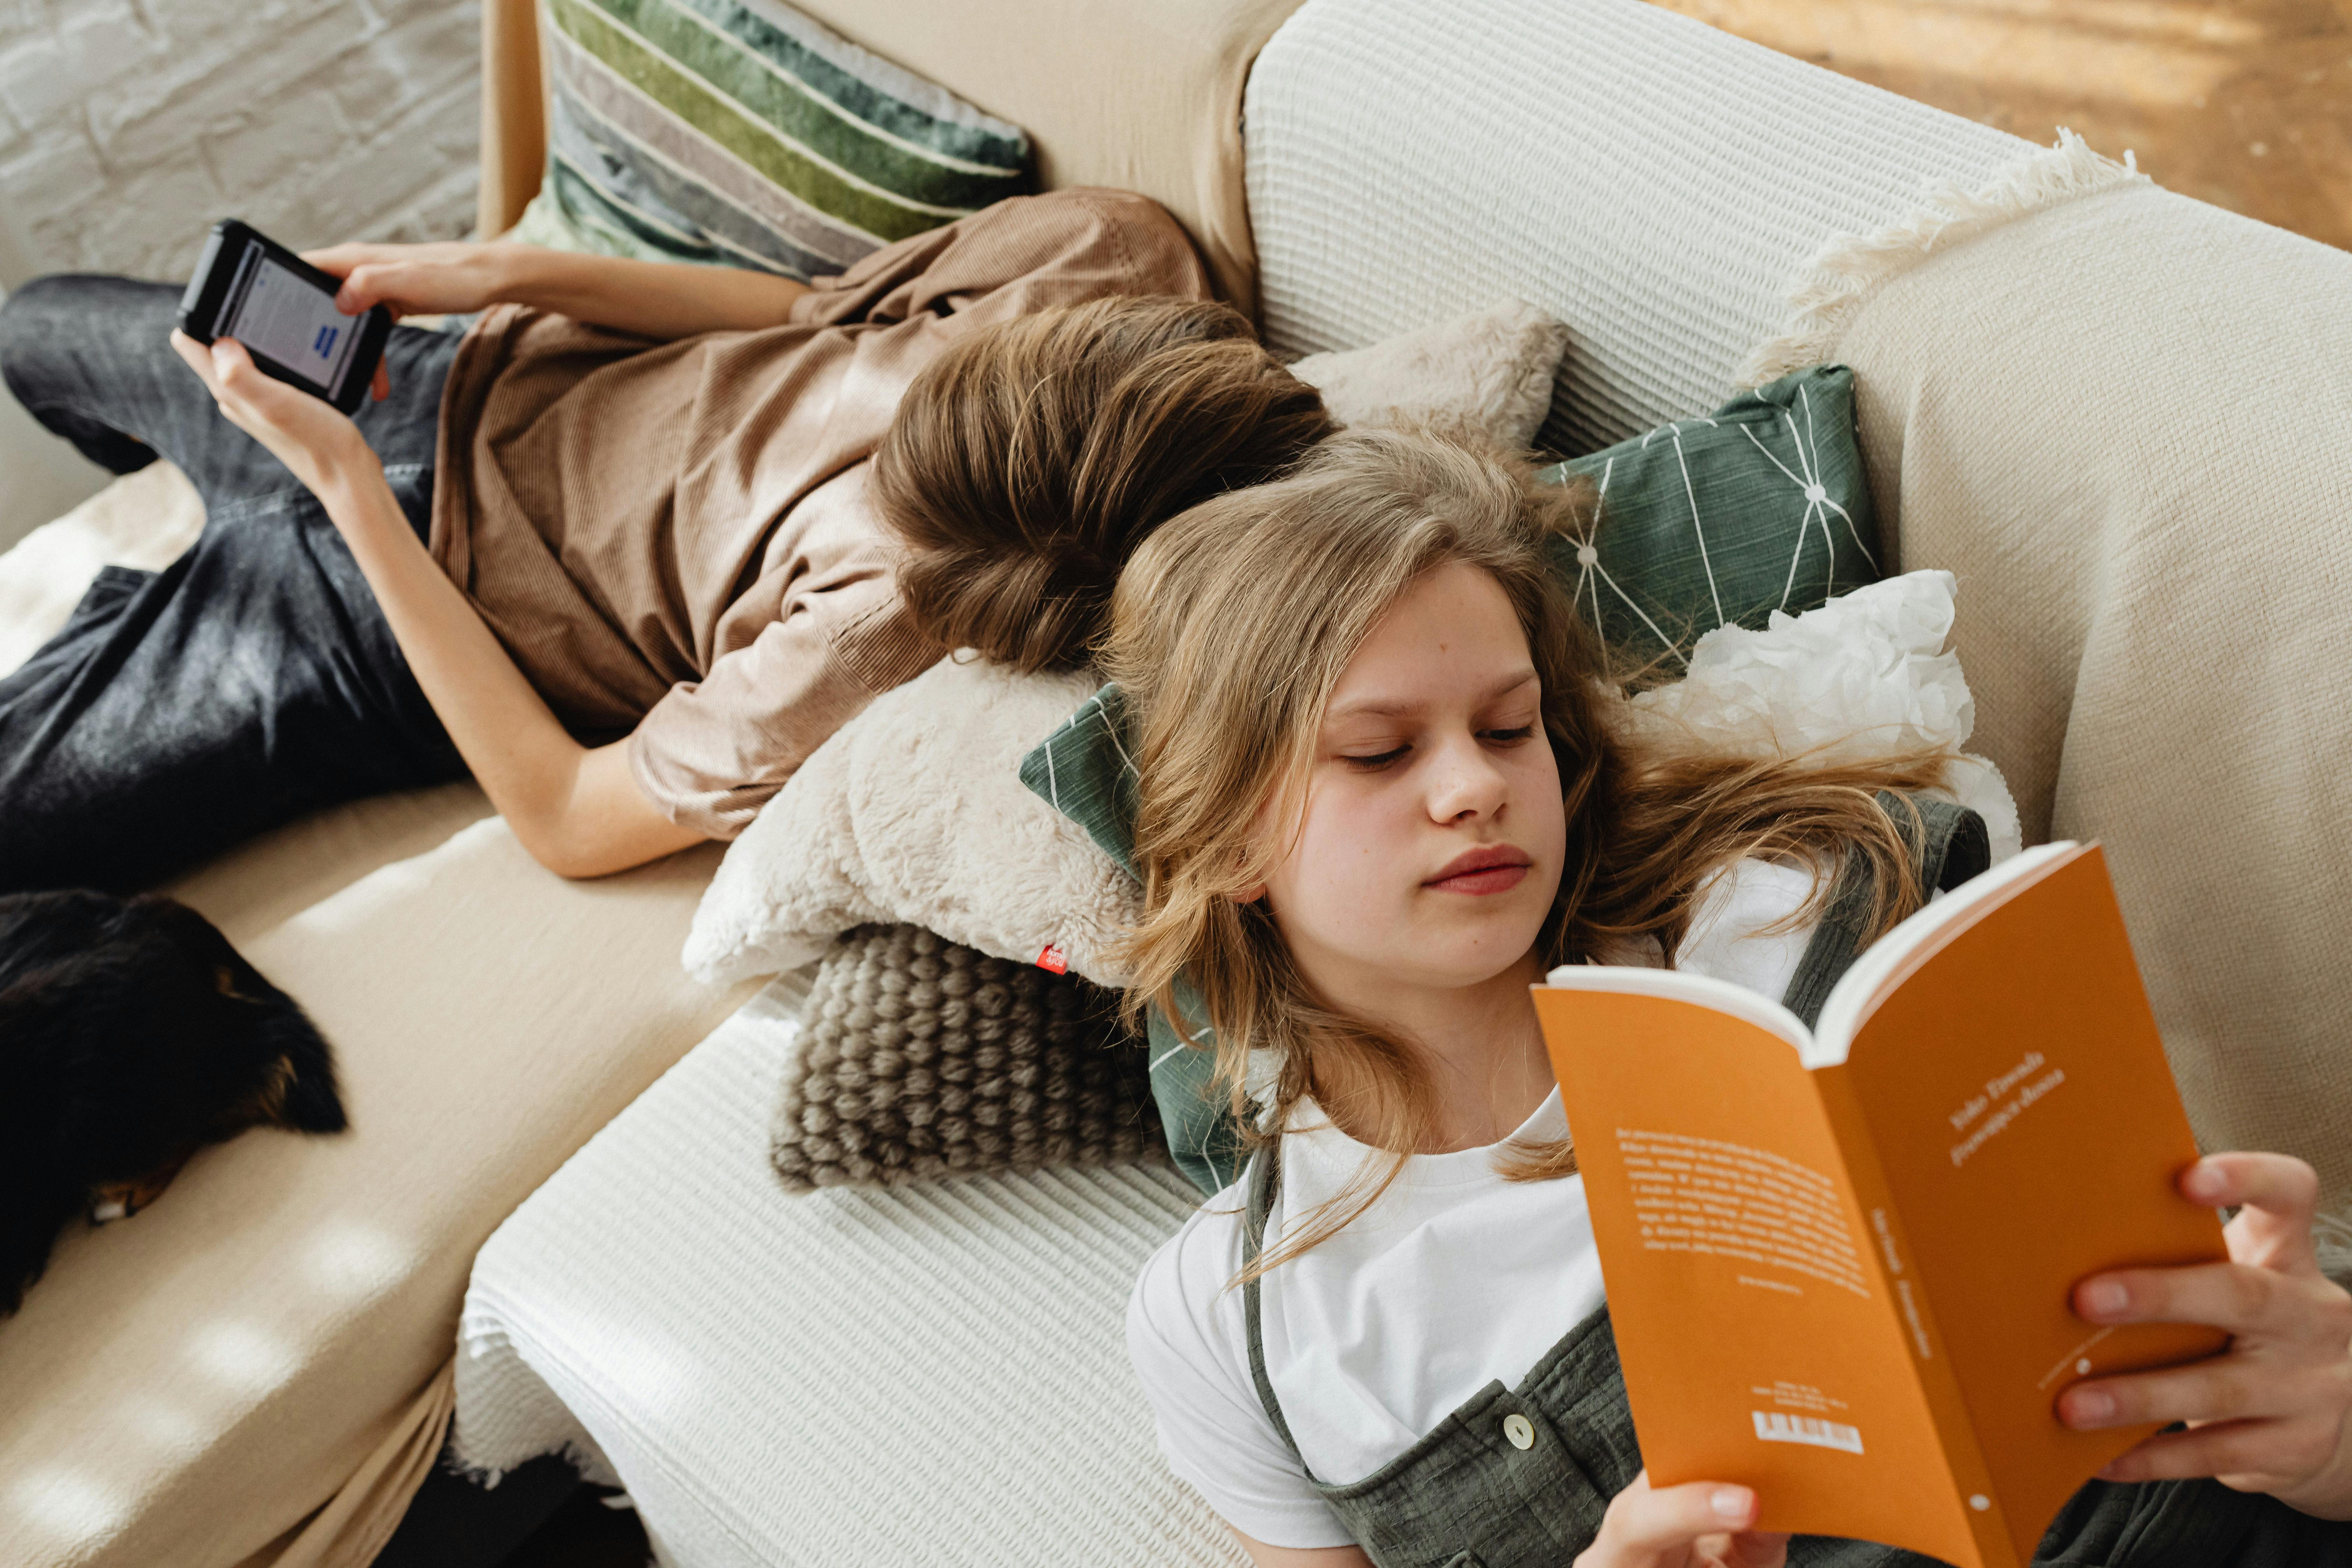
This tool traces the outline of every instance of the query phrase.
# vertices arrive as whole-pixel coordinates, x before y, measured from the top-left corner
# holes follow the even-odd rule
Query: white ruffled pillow
[[[1765,630],[1722,626],[1697,639],[1685,679],[1640,693],[1624,705],[1622,720],[1631,736],[1655,742],[1687,743],[1760,756],[1810,752],[1825,762],[1858,761],[1907,750],[1963,746],[1974,728],[1974,705],[1957,655],[1944,649],[1954,618],[1955,578],[1947,571],[1918,571],[1870,584],[1794,617],[1776,610]],[[2019,814],[2005,782],[1990,760],[1961,753],[1948,794],[1986,820],[1996,863],[2022,847]]]
[[[717,982],[782,972],[818,958],[843,931],[866,923],[912,923],[997,957],[1030,963],[1057,946],[1070,969],[1109,986],[1124,980],[1104,952],[1139,910],[1137,886],[1086,834],[1019,783],[1019,760],[1068,715],[1096,685],[1086,674],[1023,675],[965,655],[883,696],[817,751],[730,849],[698,910],[684,957],[696,977]],[[1698,641],[1687,679],[1622,703],[1618,720],[1645,737],[1765,753],[1816,748],[1839,760],[1966,742],[1974,708],[1956,657],[1942,650],[1952,620],[1954,581],[1949,573],[1919,572],[1879,583],[1759,632],[1724,626]],[[1954,793],[1990,826],[1996,859],[2017,850],[2017,808],[1992,764],[1972,758]]]

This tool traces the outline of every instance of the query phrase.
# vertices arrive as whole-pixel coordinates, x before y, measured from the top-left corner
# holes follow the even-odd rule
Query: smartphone
[[[229,219],[215,225],[179,307],[178,326],[191,337],[206,344],[226,336],[243,343],[262,373],[320,397],[350,415],[364,401],[392,325],[391,312],[378,305],[357,316],[342,314],[334,304],[341,279],[312,266],[238,220]]]

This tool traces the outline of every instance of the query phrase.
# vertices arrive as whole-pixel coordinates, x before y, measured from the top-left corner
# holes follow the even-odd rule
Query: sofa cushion
[[[1522,300],[1507,300],[1358,349],[1308,355],[1289,365],[1294,374],[1318,389],[1332,417],[1341,425],[1424,421],[1469,426],[1510,450],[1530,447],[1548,409],[1567,336],[1566,327]]]
[[[880,246],[932,228],[1030,186],[1030,151],[1024,132],[839,36],[780,0],[546,0],[542,35],[549,81],[548,163],[542,186],[510,237],[573,250],[759,268],[800,279],[837,272]]]
[[[366,877],[240,943],[257,966],[300,1000],[334,1045],[352,1131],[328,1139],[257,1131],[199,1152],[160,1201],[128,1221],[64,1236],[47,1274],[0,1334],[0,1563],[32,1565],[364,1564],[389,1535],[438,1448],[448,1413],[452,1321],[474,1250],[506,1215],[591,1133],[740,1002],[741,989],[694,985],[669,960],[718,853],[713,846],[597,882],[565,882],[534,865],[502,822],[488,820]]]

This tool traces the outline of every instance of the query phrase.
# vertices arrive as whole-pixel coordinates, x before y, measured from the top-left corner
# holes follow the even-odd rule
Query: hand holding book
[[[2201,1324],[2230,1331],[2232,1343],[2221,1354],[2186,1365],[2075,1384],[2057,1402],[2061,1420],[2079,1430],[2187,1422],[2186,1431],[2159,1433],[2104,1468],[2100,1479],[2119,1482],[2213,1477],[2238,1489],[2264,1491],[2319,1518],[2352,1518],[2352,1297],[2319,1272],[2310,1235],[2317,1182],[2309,1165],[2286,1155],[2242,1152],[2210,1156],[2184,1171],[2178,1184],[2183,1198],[2201,1208],[2239,1207],[2226,1233],[2229,1263],[2105,1273],[2083,1280],[2073,1294],[2075,1312],[2089,1323],[2107,1325],[2148,1321]],[[1653,1489],[1645,1473],[1613,1500],[1599,1538],[1575,1562],[1580,1568],[1781,1568],[1789,1537],[1752,1530],[1759,1501],[1749,1489],[1703,1480]]]
[[[1575,1560],[1573,1568],[1784,1568],[1790,1537],[1785,1533],[1751,1530],[1758,1514],[1757,1495],[1748,1488],[1696,1481],[1667,1489],[1653,1489],[1644,1471],[1612,1500],[1598,1536]]]
[[[2079,1431],[2186,1421],[2189,1429],[2156,1435],[2100,1470],[2102,1479],[2130,1481],[2212,1476],[2236,1489],[2266,1492],[2309,1514],[2352,1519],[2352,1297],[2319,1272],[2311,1237],[2317,1179],[2308,1164],[2281,1154],[2242,1152],[2209,1156],[2184,1171],[2178,1186],[2185,1199],[2202,1207],[2239,1207],[2225,1233],[2231,1261],[2190,1267],[2114,1271],[2083,1280],[2073,1294],[2075,1313],[2092,1323],[2176,1322],[2211,1325],[2233,1336],[2224,1352],[2190,1364],[2075,1384],[2058,1401],[2059,1418]]]

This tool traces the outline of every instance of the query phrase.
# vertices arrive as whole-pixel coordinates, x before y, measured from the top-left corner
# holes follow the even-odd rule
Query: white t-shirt
[[[1605,1298],[1580,1176],[1539,1183],[1507,1183],[1494,1171],[1492,1146],[1411,1158],[1380,1201],[1331,1238],[1266,1276],[1261,1287],[1262,1334],[1269,1377],[1304,1461],[1325,1483],[1349,1483],[1375,1472],[1492,1381],[1513,1386]],[[1249,1372],[1242,1291],[1226,1286],[1241,1268],[1245,1180],[1211,1198],[1145,1265],[1129,1301],[1128,1333],[1131,1360],[1155,1412],[1160,1452],[1227,1521],[1261,1543],[1292,1548],[1344,1546],[1353,1539],[1302,1473],[1264,1412]],[[1798,910],[1812,889],[1810,871],[1748,859],[1722,873],[1704,893],[1676,966],[1782,997],[1811,931],[1761,931]],[[1278,1245],[1286,1219],[1309,1212],[1338,1193],[1375,1152],[1330,1127],[1311,1106],[1303,1106],[1283,1144],[1282,1184],[1267,1225],[1266,1247]],[[1524,1141],[1564,1138],[1569,1129],[1557,1089],[1514,1134]]]

